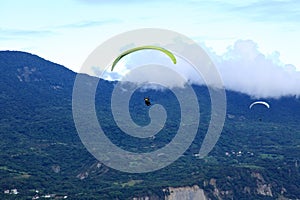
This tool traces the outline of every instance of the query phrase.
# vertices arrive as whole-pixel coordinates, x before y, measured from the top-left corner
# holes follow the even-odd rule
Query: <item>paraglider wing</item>
[[[133,52],[141,50],[148,49],[158,50],[164,53],[168,56],[169,56],[171,60],[172,60],[175,65],[177,61],[176,60],[175,56],[169,51],[168,50],[161,47],[155,46],[140,46],[142,47],[138,47],[130,49],[124,52],[117,57],[114,61],[112,65],[111,71],[113,71],[114,68],[119,61],[120,60],[125,56]]]
[[[254,105],[259,104],[265,105],[267,108],[270,108],[270,106],[267,102],[263,101],[256,101],[252,103],[249,107],[251,109]]]

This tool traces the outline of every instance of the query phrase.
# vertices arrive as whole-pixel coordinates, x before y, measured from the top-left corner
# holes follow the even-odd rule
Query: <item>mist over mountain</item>
[[[287,96],[300,96],[300,73],[295,66],[281,61],[279,52],[274,52],[271,54],[266,54],[261,52],[257,43],[251,40],[238,40],[221,55],[216,54],[213,50],[202,44],[219,73],[222,80],[223,84],[226,89],[246,94],[254,98],[279,98]],[[151,51],[146,51],[134,53],[122,59],[113,72],[111,72],[106,75],[108,79],[117,80],[129,71],[137,66],[141,66],[147,63],[158,63],[169,67],[194,84],[206,84],[203,79],[195,70],[191,64],[177,54],[177,64],[175,65],[164,55],[159,52]],[[143,78],[146,79],[152,76],[159,76],[160,72],[146,74]],[[170,81],[170,85],[178,85],[178,80]],[[168,74],[163,75],[168,79]]]
[[[211,106],[208,90],[206,86],[192,85],[198,97],[200,112],[200,124],[197,136],[189,148],[180,159],[162,170],[144,174],[127,174],[107,167],[93,157],[82,144],[75,128],[72,112],[72,94],[74,81],[77,74],[58,64],[53,63],[30,53],[14,51],[0,51],[0,58],[0,136],[0,199],[30,199],[35,196],[41,197],[50,194],[54,194],[53,198],[67,196],[71,199],[130,199],[147,196],[155,199],[165,199],[168,195],[164,189],[171,187],[182,187],[195,185],[204,190],[205,197],[212,199],[300,199],[300,176],[299,165],[300,151],[299,147],[300,141],[300,99],[288,96],[277,99],[269,98],[259,99],[270,103],[270,110],[259,105],[249,110],[249,105],[257,99],[245,94],[227,90],[227,113],[224,128],[217,144],[209,155],[203,159],[199,159],[195,156],[198,152],[207,129],[210,118]],[[116,82],[100,80],[95,98],[98,117],[107,136],[116,144],[127,150],[139,152],[148,152],[162,147],[170,142],[174,136],[180,119],[179,104],[170,90],[139,90],[133,94],[129,106],[133,119],[137,124],[144,125],[149,124],[148,107],[144,105],[143,96],[150,96],[154,102],[163,105],[170,114],[165,127],[154,139],[140,139],[126,136],[115,124],[110,108],[111,93]],[[19,194],[4,194],[5,190],[17,189]]]

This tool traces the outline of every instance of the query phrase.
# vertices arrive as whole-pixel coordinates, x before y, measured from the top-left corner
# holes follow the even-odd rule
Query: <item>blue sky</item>
[[[65,0],[61,1],[55,0],[28,0],[24,1],[18,0],[0,0],[0,50],[20,50],[36,54],[44,58],[63,65],[73,70],[77,71],[90,53],[103,42],[113,36],[129,30],[141,28],[166,28],[183,34],[195,40],[206,47],[216,57],[222,57],[232,53],[237,41],[249,41],[256,45],[256,51],[268,58],[274,59],[283,67],[290,63],[295,72],[300,71],[300,60],[299,56],[300,48],[300,0],[279,0],[275,1],[269,0],[247,0],[243,1],[237,0],[226,1],[216,0],[126,0]]]

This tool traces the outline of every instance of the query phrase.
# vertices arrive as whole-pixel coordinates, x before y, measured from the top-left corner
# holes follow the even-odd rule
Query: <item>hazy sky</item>
[[[274,96],[300,93],[300,82],[299,78],[300,64],[299,54],[300,50],[300,0],[247,0],[243,1],[237,0],[146,0],[50,0],[28,0],[24,1],[18,0],[0,0],[0,50],[20,50],[36,54],[46,59],[63,65],[73,70],[77,71],[90,53],[103,42],[113,36],[129,30],[141,28],[166,28],[183,34],[193,39],[205,47],[218,65],[226,87],[258,96]],[[274,85],[274,80],[273,75],[278,79]],[[261,81],[253,83],[255,78]],[[257,87],[259,82],[264,87]]]

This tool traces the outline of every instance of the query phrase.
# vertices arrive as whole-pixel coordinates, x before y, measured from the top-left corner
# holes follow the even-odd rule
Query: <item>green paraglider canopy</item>
[[[171,60],[172,60],[175,65],[176,63],[177,62],[175,57],[172,52],[171,52],[164,48],[156,46],[140,46],[142,47],[138,47],[130,49],[124,52],[117,57],[114,61],[112,65],[111,71],[113,71],[114,68],[119,61],[125,56],[133,52],[141,50],[150,49],[154,50],[158,50],[164,53],[168,56],[169,56]]]

